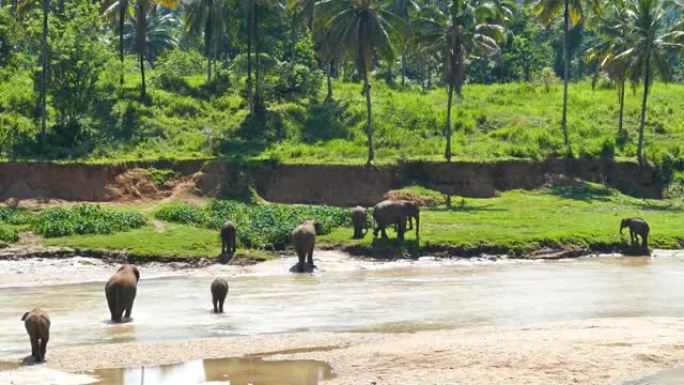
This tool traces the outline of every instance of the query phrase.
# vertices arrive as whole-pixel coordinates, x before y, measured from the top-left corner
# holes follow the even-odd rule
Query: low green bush
[[[5,243],[11,243],[16,242],[19,240],[19,236],[17,230],[11,227],[3,225],[0,225],[0,244]]]
[[[330,232],[333,228],[348,225],[350,220],[348,211],[344,209],[330,206],[299,206],[270,204],[266,205],[249,205],[235,201],[221,200],[213,200],[206,207],[202,207],[186,204],[173,204],[162,208],[155,213],[156,218],[176,223],[189,224],[218,229],[229,219],[236,225],[238,242],[245,247],[267,249],[282,249],[290,243],[290,236],[292,229],[305,220],[312,219],[321,222],[323,234]]]
[[[146,224],[146,219],[141,213],[108,210],[96,205],[78,205],[68,209],[60,207],[45,210],[38,214],[33,223],[33,230],[46,238],[64,236],[75,234],[108,234],[116,232],[125,231],[141,227]]]

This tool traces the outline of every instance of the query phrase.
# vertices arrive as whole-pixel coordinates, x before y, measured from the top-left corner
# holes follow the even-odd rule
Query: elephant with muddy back
[[[50,319],[46,312],[38,308],[35,308],[29,312],[26,312],[21,319],[24,323],[31,342],[32,353],[31,354],[35,362],[41,362],[44,360],[46,353],[46,347],[49,340]]]
[[[213,302],[214,313],[223,313],[223,310],[225,299],[229,290],[228,282],[224,279],[220,278],[216,278],[211,284],[212,304]]]
[[[412,201],[404,200],[385,200],[375,205],[373,212],[373,217],[375,221],[375,226],[373,234],[375,238],[380,231],[382,238],[387,239],[386,228],[390,226],[396,226],[399,241],[403,240],[406,229],[406,223],[412,218],[415,222],[416,238],[419,239],[419,232],[420,212],[418,204]]]
[[[320,223],[318,221],[308,220],[295,228],[292,232],[292,239],[294,247],[298,257],[298,263],[289,270],[292,272],[311,272],[315,267],[313,263],[313,252],[315,245],[315,241],[317,233],[320,233],[322,228]]]
[[[124,265],[110,278],[105,287],[105,292],[111,315],[111,322],[121,323],[125,311],[125,317],[130,318],[133,305],[137,290],[137,286],[140,276],[139,270],[133,265]]]

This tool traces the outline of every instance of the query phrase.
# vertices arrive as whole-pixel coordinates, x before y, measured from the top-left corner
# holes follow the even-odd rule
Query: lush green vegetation
[[[173,204],[164,206],[154,213],[156,218],[172,222],[218,229],[229,219],[236,226],[239,245],[248,248],[271,249],[281,249],[290,244],[290,235],[293,228],[308,219],[320,221],[324,233],[328,233],[333,228],[346,225],[350,222],[349,215],[345,209],[328,206],[307,206],[274,204],[260,205],[250,205],[233,201],[214,200],[205,207],[186,204]]]
[[[32,229],[37,233],[47,238],[78,234],[106,234],[131,230],[145,225],[146,219],[144,215],[135,212],[108,210],[97,205],[87,205],[83,204],[67,208],[57,207],[44,210],[38,214],[32,224]]]
[[[28,2],[15,9],[17,2],[5,2],[0,8],[0,156],[9,159],[85,159],[106,161],[148,158],[254,157],[296,162],[365,162],[372,154],[380,163],[404,158],[465,159],[537,158],[572,155],[636,157],[642,138],[644,159],[682,169],[681,132],[682,86],[653,85],[654,78],[679,81],[684,77],[684,65],[675,52],[682,44],[681,10],[662,0],[605,1],[595,8],[573,6],[570,26],[561,21],[557,1],[518,2],[481,0],[360,2],[295,0],[291,2],[244,0],[147,2],[142,0],[95,2],[77,0],[68,2]],[[562,111],[564,93],[558,77],[571,80],[567,100],[567,116]],[[364,27],[353,18],[361,14],[373,15],[375,21]],[[625,102],[624,130],[617,131],[621,100]],[[598,81],[599,90],[591,90],[587,75]],[[358,26],[365,33],[357,34],[346,26]],[[632,83],[635,92],[622,93]]]

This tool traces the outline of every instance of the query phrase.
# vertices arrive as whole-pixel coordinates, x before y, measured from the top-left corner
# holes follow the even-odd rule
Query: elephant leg
[[[131,302],[127,308],[126,306],[125,312],[125,316],[126,318],[130,318],[131,317],[132,309],[133,304]]]
[[[40,361],[43,361],[45,357],[46,353],[46,349],[47,343],[48,342],[47,338],[42,338],[40,342]]]
[[[218,304],[219,302],[217,298],[212,298],[213,309],[214,313],[218,313],[219,307],[218,309]]]
[[[397,236],[398,234],[398,239],[402,241],[404,240],[405,226],[405,221],[401,221],[398,225]]]
[[[236,239],[235,235],[233,235],[231,245],[232,254],[235,254],[236,250]]]
[[[31,345],[32,351],[31,355],[34,359],[35,361],[39,361],[39,343],[38,338],[31,337],[30,339],[31,341]]]
[[[630,240],[632,245],[636,244],[635,243],[635,235],[634,230],[633,232],[630,228]]]
[[[383,227],[381,229],[381,235],[383,239],[388,239],[388,237],[386,233],[386,229],[387,228]]]
[[[223,313],[224,312],[223,307],[224,309],[224,304],[225,298],[219,298],[218,301],[219,306],[218,307],[219,313]]]
[[[305,261],[306,256],[306,252],[304,251],[299,250],[297,251],[298,257],[298,262],[300,265],[304,263]]]
[[[313,265],[313,254],[314,246],[312,243],[312,245],[308,251],[307,258],[307,263]]]

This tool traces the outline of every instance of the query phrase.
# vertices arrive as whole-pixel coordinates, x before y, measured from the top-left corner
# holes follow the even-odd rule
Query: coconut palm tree
[[[212,71],[212,62],[216,60],[217,48],[224,34],[225,26],[225,18],[227,5],[224,0],[193,0],[187,5],[185,17],[186,29],[190,36],[198,36],[203,35],[205,56],[207,57],[207,81],[211,81]]]
[[[666,0],[628,0],[626,5],[627,9],[627,18],[625,22],[630,26],[627,48],[615,57],[616,61],[625,63],[629,68],[632,81],[643,81],[643,89],[637,151],[637,157],[640,165],[644,165],[643,150],[644,131],[646,120],[648,97],[654,76],[658,73],[664,81],[670,80],[671,67],[666,57],[671,51],[684,48],[684,28],[670,26],[666,17],[671,8],[672,3]]]
[[[122,72],[120,78],[120,83],[123,84],[124,80],[124,70],[123,65],[125,57],[125,45],[124,38],[126,22],[128,18],[133,16],[134,11],[129,0],[116,0],[114,1],[106,1],[105,4],[106,9],[104,15],[110,19],[112,19],[114,14],[118,15],[119,48],[119,56],[122,67]]]
[[[341,56],[347,57],[355,62],[357,70],[363,80],[362,93],[365,97],[366,101],[367,122],[366,129],[368,152],[367,164],[371,165],[374,161],[375,155],[373,143],[372,114],[371,86],[369,76],[372,67],[374,54],[390,63],[395,59],[395,43],[406,28],[404,21],[383,7],[382,2],[378,0],[324,0],[316,3],[315,11],[316,17],[320,17],[322,24],[329,32],[326,38],[332,52],[339,52]]]
[[[567,101],[569,77],[570,55],[570,40],[569,31],[570,25],[575,26],[582,23],[584,16],[583,7],[584,3],[591,5],[596,11],[600,5],[600,0],[538,0],[534,8],[542,23],[546,25],[551,24],[559,14],[563,14],[563,24],[564,40],[563,47],[564,61],[563,78],[564,82],[563,99],[563,109],[562,113],[561,126],[568,155],[572,155],[567,127]]]
[[[629,29],[629,25],[625,22],[628,20],[627,9],[623,0],[610,0],[600,15],[596,15],[596,23],[599,35],[598,42],[587,50],[586,55],[586,59],[588,63],[598,62],[599,66],[599,72],[605,73],[617,85],[619,104],[618,135],[622,134],[623,130],[624,114],[624,106],[625,86],[629,69],[624,60],[615,60],[616,55],[625,50],[628,44],[627,40]]]
[[[306,22],[307,28],[311,31],[313,27],[313,16],[315,0],[287,0],[285,9],[290,18],[290,29],[292,49],[290,53],[290,62],[291,66],[294,66],[296,59],[296,45],[298,40],[297,27],[304,21]]]
[[[427,8],[421,12],[421,16],[414,21],[414,30],[418,31],[428,46],[430,51],[442,54],[443,64],[443,72],[447,87],[447,114],[445,132],[446,145],[444,154],[448,163],[452,157],[451,143],[452,127],[451,113],[454,91],[458,97],[462,97],[462,89],[467,56],[477,53],[490,55],[500,50],[498,43],[505,38],[505,29],[503,25],[510,9],[501,7],[494,2],[486,0],[454,0],[447,4],[447,9]]]

